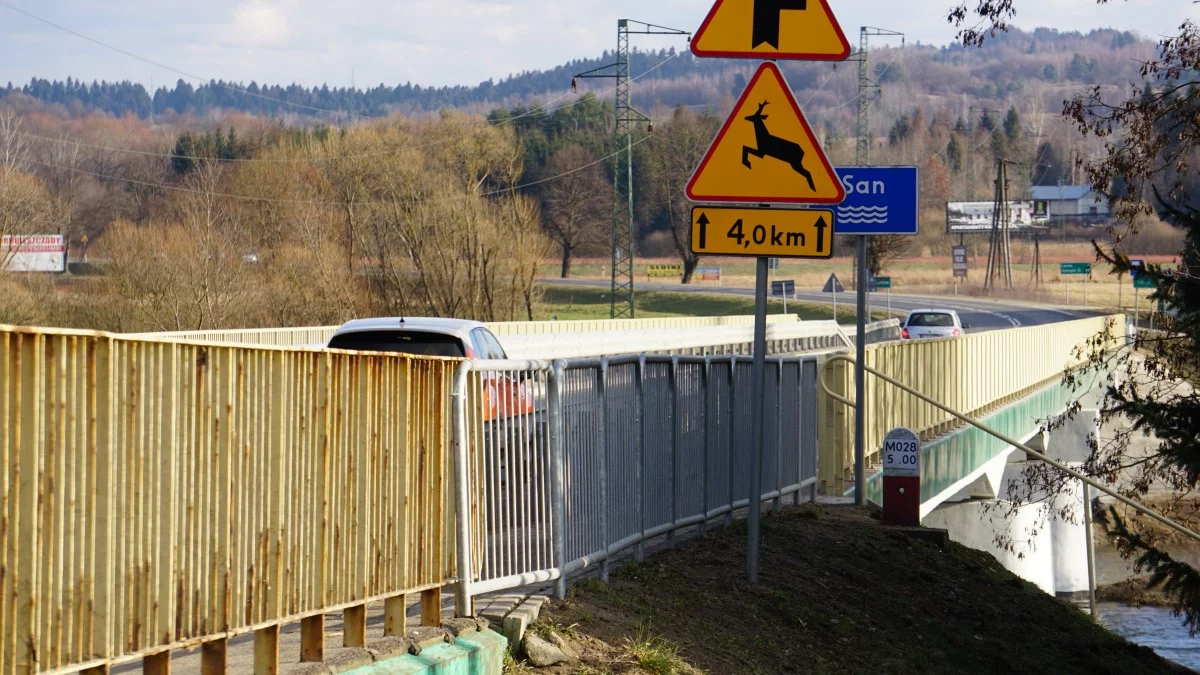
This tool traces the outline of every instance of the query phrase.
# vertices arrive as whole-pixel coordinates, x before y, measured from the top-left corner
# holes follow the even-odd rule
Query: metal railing
[[[909,384],[969,416],[979,416],[1029,393],[1060,377],[1064,370],[1081,362],[1075,350],[1109,329],[1113,340],[1124,340],[1125,316],[1117,315],[1030,327],[970,334],[956,338],[903,341],[869,346],[864,365]],[[878,380],[866,387],[865,402],[869,416],[865,421],[865,443],[868,464],[876,463],[884,434],[896,426],[907,426],[926,438],[937,436],[960,424],[956,417],[910,393],[897,391]],[[820,408],[821,477],[826,492],[842,494],[853,471],[854,411],[844,408],[829,397]],[[853,390],[853,370],[844,360],[834,359],[824,377],[831,391],[843,397]]]
[[[610,559],[633,547],[639,555],[648,540],[721,519],[731,523],[734,511],[749,505],[750,387],[751,358],[629,356],[624,358],[565,361],[479,361],[461,363],[454,384],[454,439],[458,468],[456,486],[461,512],[470,513],[469,530],[459,532],[459,558],[472,560],[471,571],[459,581],[459,612],[467,612],[471,595],[557,579],[561,595],[568,576],[599,565],[605,575]],[[766,434],[763,468],[764,500],[779,500],[816,486],[816,382],[818,361],[813,357],[767,359]],[[495,390],[520,390],[521,396],[495,397]],[[480,404],[499,400],[498,406]]]
[[[1177,522],[1121,494],[1112,488],[1088,476],[1009,436],[999,432],[981,423],[972,416],[964,414],[908,385],[872,367],[864,367],[865,372],[950,416],[963,424],[969,425],[1051,466],[1057,470],[1081,482],[1084,486],[1083,512],[1085,521],[1087,544],[1089,583],[1089,599],[1092,617],[1096,616],[1093,547],[1091,540],[1091,502],[1088,491],[1089,487],[1100,491],[1142,514],[1194,541],[1200,541],[1200,534]],[[819,377],[820,387],[829,398],[850,409],[855,408],[855,401],[831,390],[825,378],[828,367],[836,363],[855,364],[853,357],[839,354],[831,356]]]
[[[209,643],[254,630],[269,645],[278,638],[278,625],[346,607],[348,616],[365,602],[441,586],[456,577],[447,402],[456,361],[339,352],[215,346],[135,339],[102,333],[0,326],[0,480],[0,673],[72,672],[140,659],[160,673],[174,648]]]

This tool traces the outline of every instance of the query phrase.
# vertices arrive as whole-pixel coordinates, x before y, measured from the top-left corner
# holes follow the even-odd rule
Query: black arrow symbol
[[[699,237],[699,248],[702,250],[706,248],[706,230],[709,223],[706,213],[702,212],[697,222],[700,228]]]
[[[824,249],[824,233],[828,225],[823,216],[820,217],[815,225],[817,232],[817,253],[823,253]]]
[[[787,10],[807,10],[807,0],[754,0],[752,48],[755,48],[765,43],[779,50],[781,12]]]

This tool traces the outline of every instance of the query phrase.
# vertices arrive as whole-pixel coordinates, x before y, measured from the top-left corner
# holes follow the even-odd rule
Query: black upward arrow
[[[817,253],[823,253],[824,249],[824,233],[828,226],[823,216],[820,217],[815,225],[817,232]]]
[[[755,48],[765,43],[779,50],[781,12],[787,10],[807,10],[807,0],[754,0],[752,48]]]
[[[699,226],[699,248],[702,250],[706,248],[706,233],[707,225],[711,222],[707,217],[706,213],[702,212],[697,222]]]

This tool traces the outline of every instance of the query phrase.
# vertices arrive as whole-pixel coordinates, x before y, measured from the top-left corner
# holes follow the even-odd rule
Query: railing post
[[[279,632],[279,625],[275,624],[255,631],[254,638],[254,675],[274,675],[278,674],[279,656],[278,644]],[[151,672],[147,670],[147,675]]]
[[[227,671],[227,638],[221,638],[204,642],[201,647],[201,675],[225,675]]]
[[[645,551],[644,543],[646,530],[645,501],[645,429],[646,422],[645,407],[645,383],[646,361],[645,354],[640,354],[638,360],[636,382],[638,421],[638,457],[637,464],[638,510],[641,534],[635,549],[635,561],[640,562],[644,561]]]
[[[360,604],[345,608],[343,615],[343,646],[349,648],[366,648],[366,605]]]
[[[608,531],[608,496],[610,487],[608,477],[608,466],[611,450],[609,427],[609,409],[607,397],[608,371],[609,362],[608,358],[601,358],[598,375],[598,398],[600,409],[599,433],[601,437],[598,446],[601,450],[598,460],[600,490],[599,494],[600,508],[599,518],[601,536],[604,548],[604,554],[601,563],[601,577],[606,584],[609,579],[609,555],[608,548],[611,543]]]
[[[324,660],[324,644],[325,638],[323,613],[301,619],[301,653],[300,658],[301,662],[320,662]]]
[[[777,494],[774,500],[773,507],[775,512],[779,512],[782,507],[783,469],[783,460],[782,416],[783,412],[782,405],[782,389],[784,362],[783,358],[777,356],[776,363],[776,387],[775,418],[775,490]]]
[[[709,502],[709,476],[708,467],[711,455],[712,435],[710,431],[710,421],[716,423],[716,416],[709,413],[710,390],[709,392],[712,358],[706,356],[702,373],[702,391],[704,412],[703,419],[704,439],[702,473],[702,514],[704,518],[699,525],[699,534],[704,535],[707,529],[707,518]]]
[[[458,581],[455,588],[455,615],[460,618],[471,616],[471,584],[474,574],[474,567],[471,548],[472,517],[470,487],[470,453],[468,439],[466,413],[467,397],[466,393],[471,361],[464,361],[457,366],[451,393],[456,515],[456,553],[458,573]]]
[[[144,675],[170,675],[171,669],[171,651],[164,651],[148,655],[143,658],[143,671]]]
[[[423,590],[422,592],[420,613],[422,626],[439,626],[441,622],[441,587]]]
[[[384,636],[402,636],[406,629],[406,606],[407,596],[403,594],[386,598],[384,602]],[[457,596],[456,598],[456,609],[457,607]]]
[[[729,436],[728,451],[728,471],[727,476],[728,490],[728,504],[730,509],[725,516],[725,525],[730,526],[733,522],[732,506],[736,501],[736,486],[734,481],[736,462],[736,456],[735,449],[737,445],[736,422],[737,416],[736,412],[737,406],[737,355],[730,357],[729,392],[729,408],[728,431]]]
[[[671,528],[667,533],[668,544],[674,542],[675,528],[679,518],[679,508],[681,474],[679,466],[681,451],[681,424],[679,385],[679,357],[673,356],[670,362],[670,373],[669,382],[672,410],[671,477]]]
[[[562,403],[562,392],[564,373],[564,365],[562,361],[555,361],[551,373],[549,397],[549,409],[551,428],[551,501],[554,556],[556,569],[559,573],[555,592],[558,599],[563,600],[566,596],[566,533],[565,514],[566,508],[565,485],[565,435],[564,418],[565,414]]]

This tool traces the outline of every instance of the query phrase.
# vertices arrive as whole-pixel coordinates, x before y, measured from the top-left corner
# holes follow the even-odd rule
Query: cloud
[[[232,22],[227,28],[226,36],[232,43],[243,46],[273,47],[283,45],[293,38],[294,34],[286,13],[279,3],[273,3],[266,0],[249,0],[232,9]]]

